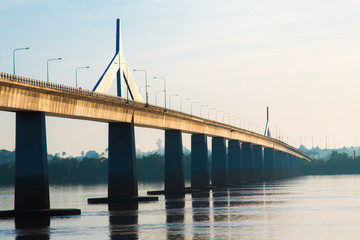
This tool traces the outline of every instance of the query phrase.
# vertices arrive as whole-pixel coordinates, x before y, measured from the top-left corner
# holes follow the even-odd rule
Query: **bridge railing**
[[[94,96],[99,96],[104,97],[109,99],[113,99],[123,101],[128,101],[135,102],[132,100],[128,100],[125,98],[120,97],[106,94],[98,93],[88,90],[69,86],[61,84],[44,81],[32,78],[20,76],[2,72],[0,72],[0,78],[3,78],[9,80],[25,83],[34,85],[38,86],[47,87],[55,89],[73,92],[83,94]]]

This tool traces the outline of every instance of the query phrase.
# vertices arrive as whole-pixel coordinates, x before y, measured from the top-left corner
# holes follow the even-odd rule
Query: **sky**
[[[180,110],[180,99],[191,98],[183,103],[183,111],[189,112],[192,104],[194,114],[200,116],[200,107],[203,117],[207,117],[209,108],[217,108],[210,111],[210,119],[222,121],[224,112],[224,122],[240,125],[258,132],[263,131],[266,121],[266,106],[270,107],[270,127],[274,137],[282,139],[295,147],[300,145],[336,148],[357,145],[360,141],[360,100],[358,93],[360,86],[360,30],[360,2],[349,0],[304,0],[300,1],[272,0],[231,0],[227,1],[213,0],[204,1],[194,0],[86,1],[54,0],[50,1],[32,0],[2,0],[0,7],[0,72],[13,73],[12,55],[14,48],[27,47],[31,49],[16,51],[16,74],[46,81],[46,59],[61,57],[62,61],[51,61],[49,67],[50,81],[75,87],[75,68],[85,66],[91,68],[78,70],[78,85],[85,89],[92,89],[106,68],[115,53],[115,35],[116,19],[121,18],[124,54],[130,69],[143,69],[147,71],[150,103],[154,104],[154,93],[163,89],[162,81],[153,79],[153,75],[166,78],[168,95],[180,95],[171,99],[171,109]],[[87,121],[46,117],[48,153],[65,152],[79,156],[81,151],[95,150],[101,154],[107,147],[107,124]],[[15,145],[15,113],[0,112],[0,148],[13,150]],[[156,139],[164,139],[164,131],[136,128],[136,148],[146,151],[156,149]],[[140,87],[145,85],[144,75],[140,72],[133,72],[135,82]],[[184,146],[190,148],[190,136],[183,134]],[[164,102],[159,92],[157,104],[163,106]],[[109,94],[115,94],[115,82]]]

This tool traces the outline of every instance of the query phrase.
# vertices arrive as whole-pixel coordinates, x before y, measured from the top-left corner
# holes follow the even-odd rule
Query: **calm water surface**
[[[186,194],[184,198],[167,198],[160,196],[159,202],[145,203],[140,203],[137,210],[109,210],[107,205],[87,205],[87,197],[106,197],[107,185],[86,186],[82,185],[66,186],[51,186],[51,208],[80,208],[82,212],[81,216],[71,217],[56,217],[49,219],[33,219],[32,223],[38,223],[42,221],[43,225],[25,229],[21,228],[16,228],[14,219],[0,220],[0,239],[157,239],[306,239],[360,239],[360,175],[341,175],[339,176],[313,176],[299,177],[286,180],[249,185],[239,188],[216,190],[193,194]],[[0,210],[12,209],[14,200],[12,187],[0,187]],[[164,188],[160,185],[139,185],[139,195],[145,195],[147,190],[156,190]]]

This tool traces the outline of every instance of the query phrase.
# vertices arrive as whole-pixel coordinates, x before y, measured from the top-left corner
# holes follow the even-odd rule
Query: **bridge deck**
[[[169,109],[164,112],[164,108],[152,105],[145,107],[144,103],[137,102],[114,96],[101,94],[86,90],[37,80],[19,76],[4,73],[0,73],[0,110],[5,111],[39,111],[44,112],[48,116],[52,116],[87,120],[103,122],[130,122],[134,114],[134,122],[135,126],[160,129],[176,129],[181,130],[186,133],[200,133],[215,137],[224,137],[227,139],[233,139],[260,145],[282,151],[310,161],[310,157],[297,149],[281,141],[268,137],[240,128]]]

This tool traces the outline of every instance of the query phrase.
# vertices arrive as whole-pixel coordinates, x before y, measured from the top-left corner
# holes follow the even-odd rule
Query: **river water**
[[[31,223],[42,223],[42,226],[15,227],[15,219],[0,220],[0,239],[152,239],[277,239],[360,239],[360,175],[339,175],[337,176],[305,176],[271,182],[252,184],[237,188],[213,190],[194,194],[186,194],[183,199],[180,195],[173,198],[161,196],[157,202],[141,203],[132,210],[109,210],[107,205],[87,205],[87,198],[106,196],[107,185],[90,185],[50,186],[50,192],[51,208],[78,208],[82,210],[81,216],[69,217],[54,217],[50,219],[30,219]],[[0,187],[0,210],[13,209],[13,187]],[[139,184],[139,195],[145,195],[147,190],[158,190],[163,188],[163,184]]]

